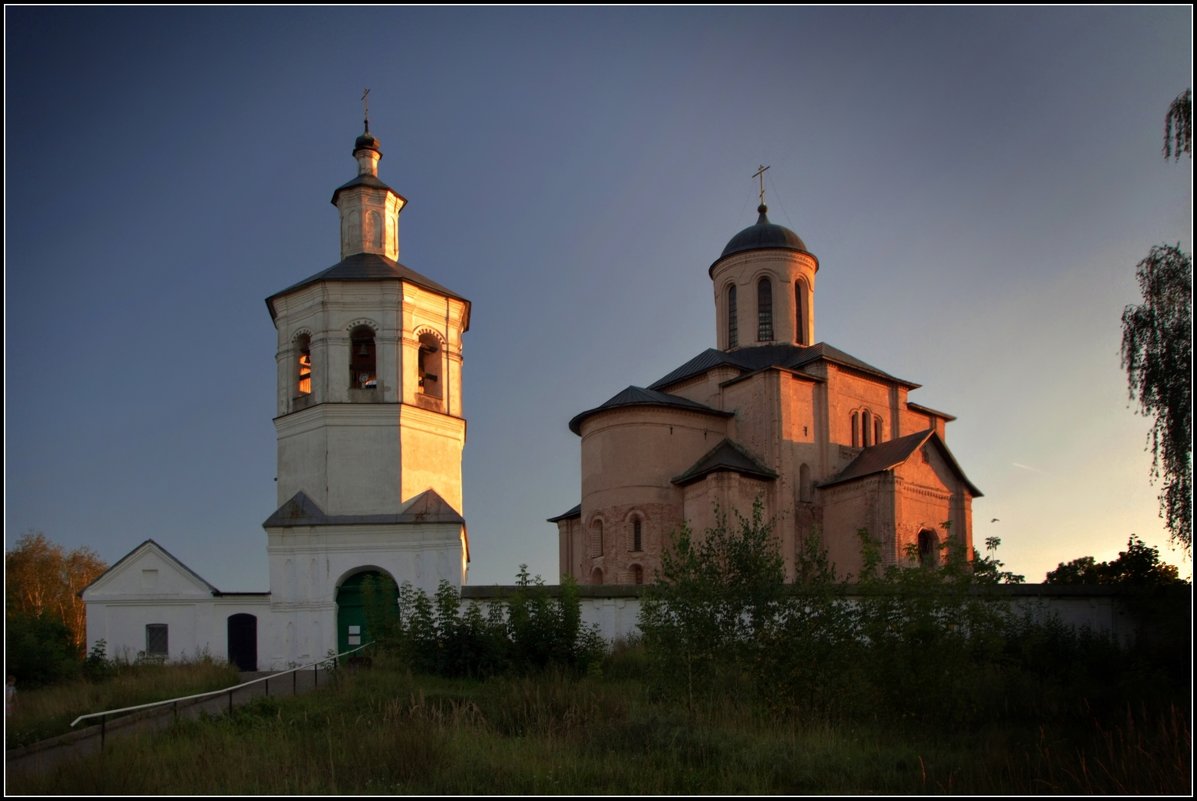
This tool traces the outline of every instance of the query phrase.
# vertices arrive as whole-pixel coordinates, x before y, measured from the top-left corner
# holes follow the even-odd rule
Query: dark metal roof
[[[906,461],[926,443],[933,444],[974,496],[981,497],[982,493],[968,479],[944,442],[932,428],[881,443],[864,449],[838,476],[819,485],[823,487],[832,486],[894,469]]]
[[[369,133],[367,128],[364,133],[356,138],[354,148],[354,153],[362,149],[367,149],[375,151],[381,156],[380,144],[379,140]]]
[[[323,281],[364,281],[395,280],[406,281],[432,291],[470,303],[466,299],[446,287],[399,263],[378,254],[360,253],[351,255],[329,268],[311,276],[278,292],[266,299],[272,318],[276,317],[273,300],[296,291],[311,284]]]
[[[709,273],[713,273],[714,267],[722,260],[737,253],[765,249],[782,249],[810,254],[802,239],[790,229],[770,222],[767,216],[767,207],[763,204],[758,207],[759,216],[757,223],[742,230],[733,237],[725,247],[721,255],[710,267]],[[816,271],[818,267],[816,258]]]
[[[341,192],[355,187],[362,186],[389,191],[401,199],[406,206],[406,199],[382,181],[376,176],[368,174],[360,174],[353,179],[337,188],[333,193],[331,201],[333,205],[336,205],[338,196]]]
[[[734,416],[732,412],[725,412],[679,396],[634,386],[629,386],[598,407],[582,412],[570,420],[569,427],[573,433],[580,434],[580,425],[587,418],[601,412],[616,408],[636,406],[647,406],[668,407],[726,417]]]
[[[907,401],[907,407],[913,410],[923,412],[943,419],[949,421],[957,420],[956,416],[920,404]]]
[[[714,472],[734,472],[766,480],[775,480],[778,474],[767,467],[742,446],[729,439],[725,438],[687,470],[680,475],[672,479],[672,483],[682,486],[695,482]]]
[[[301,526],[395,524],[443,523],[464,524],[464,518],[433,490],[429,489],[417,496],[401,511],[395,514],[327,515],[301,490],[271,515],[263,524],[263,528],[277,528]]]
[[[788,344],[747,347],[729,351],[708,349],[650,385],[649,389],[662,389],[685,380],[705,373],[718,366],[730,366],[745,372],[753,372],[772,367],[796,370],[820,360],[825,360],[846,366],[913,388],[920,385],[892,376],[824,342],[811,346],[801,346]]]
[[[563,513],[554,517],[547,519],[547,522],[554,523],[568,519],[581,517],[581,505],[580,503]]]

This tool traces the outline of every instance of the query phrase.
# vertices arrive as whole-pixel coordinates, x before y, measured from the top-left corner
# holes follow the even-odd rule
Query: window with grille
[[[771,281],[767,278],[761,278],[758,284],[758,341],[771,341],[773,337],[773,323]]]
[[[166,658],[169,652],[168,641],[168,624],[147,624],[145,628],[146,632],[146,645],[145,652],[147,657],[155,657]]]

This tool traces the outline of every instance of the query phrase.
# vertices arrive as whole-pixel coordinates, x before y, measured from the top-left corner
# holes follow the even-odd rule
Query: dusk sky
[[[756,167],[765,163],[771,220],[794,229],[820,261],[815,304],[816,338],[919,385],[910,400],[953,414],[946,442],[982,496],[973,503],[975,545],[997,535],[1007,567],[1037,582],[1058,563],[1085,555],[1113,559],[1135,532],[1175,564],[1188,558],[1167,547],[1145,445],[1149,421],[1132,410],[1119,357],[1122,307],[1140,300],[1133,269],[1155,243],[1192,248],[1192,161],[1164,162],[1161,150],[1165,110],[1192,83],[1192,8],[557,8],[5,8],[5,547],[33,529],[68,547],[89,546],[110,563],[151,537],[222,591],[268,590],[264,521],[276,507],[275,334],[264,298],[339,261],[338,219],[331,192],[356,174],[351,145],[361,130],[361,90],[370,87],[370,129],[381,141],[380,177],[410,201],[402,214],[400,262],[472,300],[471,328],[464,338],[465,510],[472,550],[469,584],[511,583],[521,562],[551,583],[558,579],[556,527],[544,521],[580,501],[579,441],[566,422],[630,385],[646,386],[716,342],[709,268],[733,234],[756,221]]]

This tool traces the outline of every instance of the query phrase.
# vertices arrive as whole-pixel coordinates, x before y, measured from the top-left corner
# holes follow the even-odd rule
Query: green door
[[[368,619],[395,610],[398,596],[394,581],[387,575],[378,571],[364,571],[347,578],[337,590],[337,640],[339,653],[354,649],[372,640],[368,629]]]

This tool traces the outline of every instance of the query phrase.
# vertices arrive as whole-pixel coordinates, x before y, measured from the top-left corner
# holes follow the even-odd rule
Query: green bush
[[[556,594],[549,591],[540,577],[531,578],[523,564],[518,574],[516,590],[508,601],[491,603],[485,614],[476,602],[462,607],[459,591],[442,580],[433,598],[406,583],[397,590],[397,603],[388,603],[386,591],[367,595],[367,616],[378,647],[397,654],[413,671],[444,676],[482,678],[509,673],[528,673],[557,668],[583,673],[598,669],[607,648],[596,628],[581,625],[581,606],[576,584],[567,579]]]
[[[8,674],[15,676],[21,686],[38,687],[69,679],[79,675],[82,663],[81,655],[75,646],[69,628],[58,618],[48,615],[33,617],[14,615],[7,618],[5,635],[6,645],[6,669]]]

